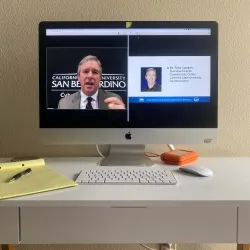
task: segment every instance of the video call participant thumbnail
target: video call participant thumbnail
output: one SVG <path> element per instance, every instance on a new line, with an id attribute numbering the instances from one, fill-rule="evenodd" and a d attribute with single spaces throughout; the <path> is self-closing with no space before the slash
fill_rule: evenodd
<path id="1" fill-rule="evenodd" d="M 160 92 L 161 90 L 161 85 L 156 82 L 157 74 L 156 69 L 154 68 L 148 68 L 146 71 L 145 78 L 147 82 L 147 84 L 144 88 L 143 86 L 141 90 L 143 92 L 153 91 L 156 92 Z"/>
<path id="2" fill-rule="evenodd" d="M 122 100 L 120 96 L 112 92 L 100 89 L 99 87 L 99 83 L 101 79 L 102 73 L 102 66 L 100 60 L 96 56 L 88 55 L 81 60 L 78 66 L 77 74 L 78 80 L 81 85 L 81 90 L 78 91 L 61 99 L 58 105 L 58 109 L 90 109 L 88 110 L 95 109 L 125 109 L 125 105 Z"/>

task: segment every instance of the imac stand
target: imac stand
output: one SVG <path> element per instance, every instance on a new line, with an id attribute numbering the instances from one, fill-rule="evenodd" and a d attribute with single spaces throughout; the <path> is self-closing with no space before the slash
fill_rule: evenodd
<path id="1" fill-rule="evenodd" d="M 111 145 L 110 151 L 108 156 L 107 156 L 101 161 L 100 165 L 103 166 L 150 166 L 154 165 L 154 161 L 153 161 L 148 157 L 144 154 L 145 146 L 146 145 Z"/>

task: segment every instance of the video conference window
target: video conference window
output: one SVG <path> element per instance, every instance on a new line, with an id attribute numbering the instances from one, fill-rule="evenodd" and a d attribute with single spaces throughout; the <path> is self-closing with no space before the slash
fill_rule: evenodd
<path id="1" fill-rule="evenodd" d="M 127 63 L 127 52 L 126 48 L 47 48 L 47 72 L 48 106 L 49 108 L 68 109 L 86 109 L 90 110 L 97 109 L 125 109 L 127 105 L 127 67 L 125 66 Z"/>
<path id="2" fill-rule="evenodd" d="M 88 36 L 86 35 L 77 37 L 77 39 L 82 39 L 82 46 L 48 46 L 46 51 L 47 83 L 47 109 L 72 109 L 105 110 L 112 109 L 119 110 L 129 110 L 129 105 L 141 105 L 144 103 L 185 103 L 210 102 L 210 92 L 211 56 L 207 53 L 202 53 L 189 48 L 185 49 L 186 44 L 185 39 L 191 40 L 193 36 L 182 36 L 183 42 L 178 48 L 174 39 L 180 41 L 178 36 L 163 35 L 159 36 L 151 35 L 149 40 L 149 36 L 125 35 L 121 36 Z M 64 36 L 59 39 L 75 39 L 75 36 Z M 115 45 L 115 39 L 119 40 L 123 39 L 122 43 Z M 86 46 L 84 38 L 88 38 L 91 42 Z M 106 39 L 102 46 L 98 45 L 102 42 L 102 37 Z M 204 50 L 205 47 L 199 50 Z"/>

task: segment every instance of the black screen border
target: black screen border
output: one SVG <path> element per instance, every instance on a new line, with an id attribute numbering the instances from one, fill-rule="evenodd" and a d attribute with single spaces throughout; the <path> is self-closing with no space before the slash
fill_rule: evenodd
<path id="1" fill-rule="evenodd" d="M 199 108 L 193 113 L 187 111 L 193 109 L 194 103 L 184 103 L 168 104 L 168 110 L 174 108 L 178 111 L 167 116 L 160 117 L 153 122 L 149 122 L 148 118 L 143 121 L 137 121 L 133 123 L 123 121 L 127 111 L 115 110 L 101 110 L 90 112 L 83 110 L 51 110 L 46 108 L 46 84 L 44 84 L 46 80 L 46 29 L 62 29 L 83 28 L 87 29 L 100 28 L 126 28 L 126 21 L 44 21 L 39 23 L 39 124 L 40 128 L 217 128 L 218 126 L 218 23 L 215 21 L 132 21 L 132 28 L 211 28 L 212 55 L 211 66 L 211 99 L 210 103 L 199 103 Z"/>

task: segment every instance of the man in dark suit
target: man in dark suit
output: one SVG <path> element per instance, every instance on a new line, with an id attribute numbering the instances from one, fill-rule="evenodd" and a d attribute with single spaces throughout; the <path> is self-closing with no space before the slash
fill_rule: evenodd
<path id="1" fill-rule="evenodd" d="M 65 97 L 60 100 L 58 105 L 58 109 L 118 109 L 125 109 L 125 105 L 122 100 L 120 96 L 114 93 L 100 89 L 99 87 L 99 83 L 101 79 L 102 71 L 102 67 L 100 62 L 97 57 L 90 55 L 83 58 L 79 64 L 77 72 L 78 80 L 81 85 L 81 90 L 73 94 L 69 95 Z"/>
<path id="2" fill-rule="evenodd" d="M 154 68 L 149 68 L 146 70 L 146 74 L 145 77 L 147 81 L 147 85 L 144 87 L 143 87 L 141 91 L 143 92 L 147 92 L 151 91 L 153 92 L 157 92 L 161 91 L 161 85 L 157 84 L 156 80 L 157 76 L 156 71 Z"/>

